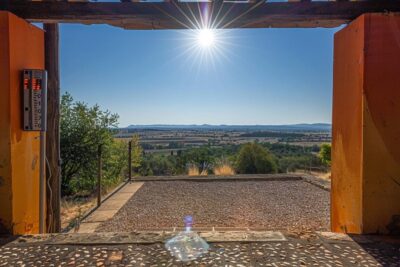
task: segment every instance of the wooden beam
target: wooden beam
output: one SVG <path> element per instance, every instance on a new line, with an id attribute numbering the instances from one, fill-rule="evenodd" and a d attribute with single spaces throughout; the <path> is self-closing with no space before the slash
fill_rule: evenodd
<path id="1" fill-rule="evenodd" d="M 107 24 L 129 29 L 179 29 L 199 27 L 201 20 L 206 21 L 218 28 L 248 28 L 283 27 L 335 27 L 348 22 L 365 13 L 378 12 L 400 12 L 400 0 L 338 1 L 326 1 L 322 2 L 312 1 L 286 2 L 272 2 L 258 1 L 247 3 L 237 3 L 217 1 L 200 3 L 171 1 L 165 2 L 101 2 L 29 1 L 3 0 L 0 4 L 0 10 L 7 10 L 31 22 L 62 23 Z"/>
<path id="2" fill-rule="evenodd" d="M 59 60 L 59 31 L 58 24 L 48 24 L 44 24 L 45 38 L 45 66 L 48 72 L 47 112 L 48 116 L 47 115 L 46 151 L 48 163 L 47 176 L 47 182 L 51 190 L 47 189 L 47 231 L 53 233 L 61 232 L 61 222 L 60 209 L 61 189 L 60 143 L 59 131 L 60 109 L 60 83 Z"/>

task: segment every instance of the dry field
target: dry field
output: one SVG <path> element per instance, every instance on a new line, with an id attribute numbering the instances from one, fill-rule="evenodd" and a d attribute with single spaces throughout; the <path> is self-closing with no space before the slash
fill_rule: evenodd
<path id="1" fill-rule="evenodd" d="M 209 181 L 205 182 L 183 181 L 172 181 L 146 182 L 115 216 L 98 227 L 97 232 L 108 231 L 120 232 L 149 229 L 176 227 L 182 227 L 182 220 L 185 215 L 193 215 L 196 227 L 241 227 L 260 228 L 272 230 L 302 231 L 307 230 L 329 230 L 329 192 L 318 187 L 301 180 L 289 181 Z"/>

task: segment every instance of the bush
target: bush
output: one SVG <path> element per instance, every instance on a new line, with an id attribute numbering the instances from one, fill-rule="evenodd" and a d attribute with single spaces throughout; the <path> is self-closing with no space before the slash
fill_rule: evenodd
<path id="1" fill-rule="evenodd" d="M 278 159 L 279 167 L 279 171 L 282 172 L 294 172 L 298 170 L 309 170 L 311 166 L 312 167 L 319 167 L 320 163 L 320 161 L 315 155 L 309 154 L 304 154 L 306 155 L 296 156 L 286 156 Z"/>
<path id="2" fill-rule="evenodd" d="M 172 175 L 176 174 L 175 167 L 175 160 L 173 156 L 169 156 L 157 154 L 147 154 L 143 159 L 141 168 L 140 169 L 140 175 L 145 176 L 155 176 Z"/>
<path id="3" fill-rule="evenodd" d="M 215 150 L 208 146 L 202 146 L 204 147 L 193 148 L 183 151 L 180 156 L 177 157 L 176 168 L 176 172 L 180 174 L 186 174 L 190 172 L 190 175 L 197 175 L 204 174 L 202 175 L 208 174 L 211 170 L 208 168 L 213 165 L 215 161 L 216 154 Z"/>
<path id="4" fill-rule="evenodd" d="M 236 163 L 236 169 L 238 173 L 245 174 L 256 174 L 277 173 L 277 165 L 274 159 L 269 150 L 257 143 L 247 143 L 242 146 L 239 152 Z"/>
<path id="5" fill-rule="evenodd" d="M 330 166 L 331 164 L 331 145 L 329 144 L 322 144 L 320 148 L 319 154 L 318 155 L 321 160 L 325 165 Z"/>

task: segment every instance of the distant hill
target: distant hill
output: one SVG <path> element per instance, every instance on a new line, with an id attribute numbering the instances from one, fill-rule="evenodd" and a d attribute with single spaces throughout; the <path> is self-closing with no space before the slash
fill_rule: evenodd
<path id="1" fill-rule="evenodd" d="M 263 131 L 267 130 L 272 131 L 307 131 L 320 132 L 331 131 L 331 124 L 323 123 L 319 123 L 307 124 L 304 123 L 300 124 L 278 125 L 211 125 L 207 124 L 197 125 L 171 125 L 163 124 L 141 125 L 131 125 L 125 128 L 131 129 L 144 130 L 148 130 L 152 129 L 157 130 L 175 130 L 179 129 L 186 130 L 212 130 L 235 131 Z"/>

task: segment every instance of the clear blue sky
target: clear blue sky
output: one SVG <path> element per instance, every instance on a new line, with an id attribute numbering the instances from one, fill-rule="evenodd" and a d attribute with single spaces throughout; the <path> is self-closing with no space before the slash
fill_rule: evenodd
<path id="1" fill-rule="evenodd" d="M 333 43 L 333 34 L 339 29 L 243 29 L 218 32 L 218 51 L 214 46 L 209 49 L 190 48 L 194 41 L 189 39 L 187 31 L 160 30 L 156 31 L 130 31 L 103 25 L 90 26 L 78 25 L 61 25 L 61 82 L 62 92 L 68 91 L 78 100 L 93 104 L 97 103 L 103 108 L 119 114 L 121 127 L 133 124 L 284 124 L 299 123 L 331 122 Z M 206 60 L 200 60 L 199 53 L 206 53 Z"/>

